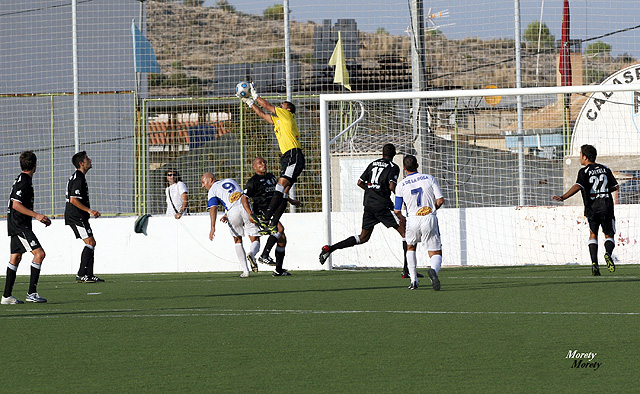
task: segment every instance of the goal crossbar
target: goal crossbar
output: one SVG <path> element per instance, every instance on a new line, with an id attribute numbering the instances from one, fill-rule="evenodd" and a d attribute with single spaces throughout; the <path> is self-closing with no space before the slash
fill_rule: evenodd
<path id="1" fill-rule="evenodd" d="M 354 101 L 410 99 L 446 98 L 465 97 L 484 97 L 530 95 L 561 94 L 612 92 L 640 90 L 640 82 L 625 84 L 599 85 L 560 86 L 544 87 L 518 88 L 478 89 L 449 90 L 443 91 L 417 91 L 395 92 L 351 93 L 329 94 L 320 94 L 320 103 L 322 108 L 323 103 L 335 101 Z"/>

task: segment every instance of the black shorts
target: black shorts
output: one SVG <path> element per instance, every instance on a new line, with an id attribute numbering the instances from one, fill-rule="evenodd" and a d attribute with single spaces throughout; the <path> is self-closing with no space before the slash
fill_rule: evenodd
<path id="1" fill-rule="evenodd" d="M 608 199 L 603 199 L 599 201 L 597 199 L 585 214 L 587 218 L 590 230 L 596 235 L 601 226 L 603 234 L 612 237 L 615 235 L 615 220 L 613 204 L 611 201 L 605 201 Z"/>
<path id="2" fill-rule="evenodd" d="M 93 236 L 92 230 L 89 224 L 88 220 L 82 220 L 81 222 L 67 223 L 71 228 L 78 239 L 85 239 Z"/>
<path id="3" fill-rule="evenodd" d="M 287 179 L 292 185 L 296 182 L 298 177 L 301 173 L 305 167 L 305 159 L 301 149 L 297 148 L 293 148 L 286 152 L 285 152 L 280 161 L 281 165 L 281 170 L 280 177 Z"/>
<path id="4" fill-rule="evenodd" d="M 392 227 L 397 229 L 399 226 L 398 218 L 395 215 L 390 209 L 386 208 L 371 208 L 365 206 L 363 215 L 362 224 L 362 228 L 366 230 L 372 230 L 376 224 L 381 223 L 385 225 L 388 228 Z"/>
<path id="5" fill-rule="evenodd" d="M 26 252 L 30 252 L 38 248 L 42 248 L 39 241 L 35 235 L 32 230 L 25 230 L 20 233 L 16 235 L 12 235 L 10 238 L 10 254 L 22 254 Z"/>

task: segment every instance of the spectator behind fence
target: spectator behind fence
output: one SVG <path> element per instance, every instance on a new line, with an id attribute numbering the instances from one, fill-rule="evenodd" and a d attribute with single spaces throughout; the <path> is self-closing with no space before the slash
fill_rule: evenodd
<path id="1" fill-rule="evenodd" d="M 180 219 L 183 215 L 187 213 L 188 201 L 188 192 L 186 184 L 182 181 L 178 171 L 170 168 L 166 173 L 166 186 L 165 190 L 167 206 L 166 213 L 167 216 L 173 216 L 177 219 Z"/>

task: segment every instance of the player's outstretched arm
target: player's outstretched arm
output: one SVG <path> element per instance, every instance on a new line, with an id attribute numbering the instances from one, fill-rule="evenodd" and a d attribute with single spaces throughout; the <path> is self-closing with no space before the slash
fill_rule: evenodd
<path id="1" fill-rule="evenodd" d="M 248 100 L 252 100 L 250 99 L 243 99 L 244 102 L 259 116 L 266 121 L 271 124 L 274 124 L 273 120 L 270 114 L 265 113 L 258 105 L 253 104 L 249 104 Z M 267 101 L 259 97 L 259 101 L 265 102 Z"/>
<path id="2" fill-rule="evenodd" d="M 558 201 L 563 201 L 569 198 L 581 190 L 581 186 L 578 184 L 574 184 L 569 190 L 561 196 L 553 196 L 552 199 Z"/>
<path id="3" fill-rule="evenodd" d="M 259 116 L 270 124 L 274 123 L 271 117 L 272 116 L 261 109 L 263 108 L 271 113 L 275 113 L 275 107 L 270 103 L 261 97 L 259 95 L 253 83 L 250 83 L 251 98 L 245 96 L 244 98 L 237 94 L 237 96 Z"/>

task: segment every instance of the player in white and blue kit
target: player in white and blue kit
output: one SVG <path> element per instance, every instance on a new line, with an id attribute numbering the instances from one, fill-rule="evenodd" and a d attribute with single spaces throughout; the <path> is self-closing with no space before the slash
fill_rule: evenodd
<path id="1" fill-rule="evenodd" d="M 419 241 L 427 248 L 430 259 L 431 268 L 427 271 L 433 287 L 436 291 L 440 290 L 440 283 L 437 275 L 440 269 L 442 261 L 441 240 L 436 212 L 444 203 L 444 198 L 436 180 L 433 176 L 417 172 L 418 165 L 416 157 L 412 155 L 406 155 L 403 160 L 403 166 L 407 176 L 396 186 L 394 211 L 397 216 L 402 217 L 401 211 L 404 204 L 407 214 L 406 224 L 407 260 L 411 283 L 408 289 L 418 289 L 416 249 Z"/>
<path id="2" fill-rule="evenodd" d="M 236 252 L 242 271 L 241 277 L 249 277 L 249 269 L 247 265 L 246 254 L 242 244 L 242 238 L 246 232 L 252 242 L 259 241 L 258 233 L 259 227 L 250 221 L 249 217 L 251 210 L 248 199 L 243 193 L 242 189 L 237 182 L 231 179 L 225 179 L 218 181 L 212 173 L 205 173 L 201 179 L 202 187 L 208 190 L 207 207 L 210 213 L 211 227 L 209 239 L 214 240 L 218 205 L 222 205 L 225 208 L 226 214 L 220 221 L 226 222 L 234 239 Z"/>

